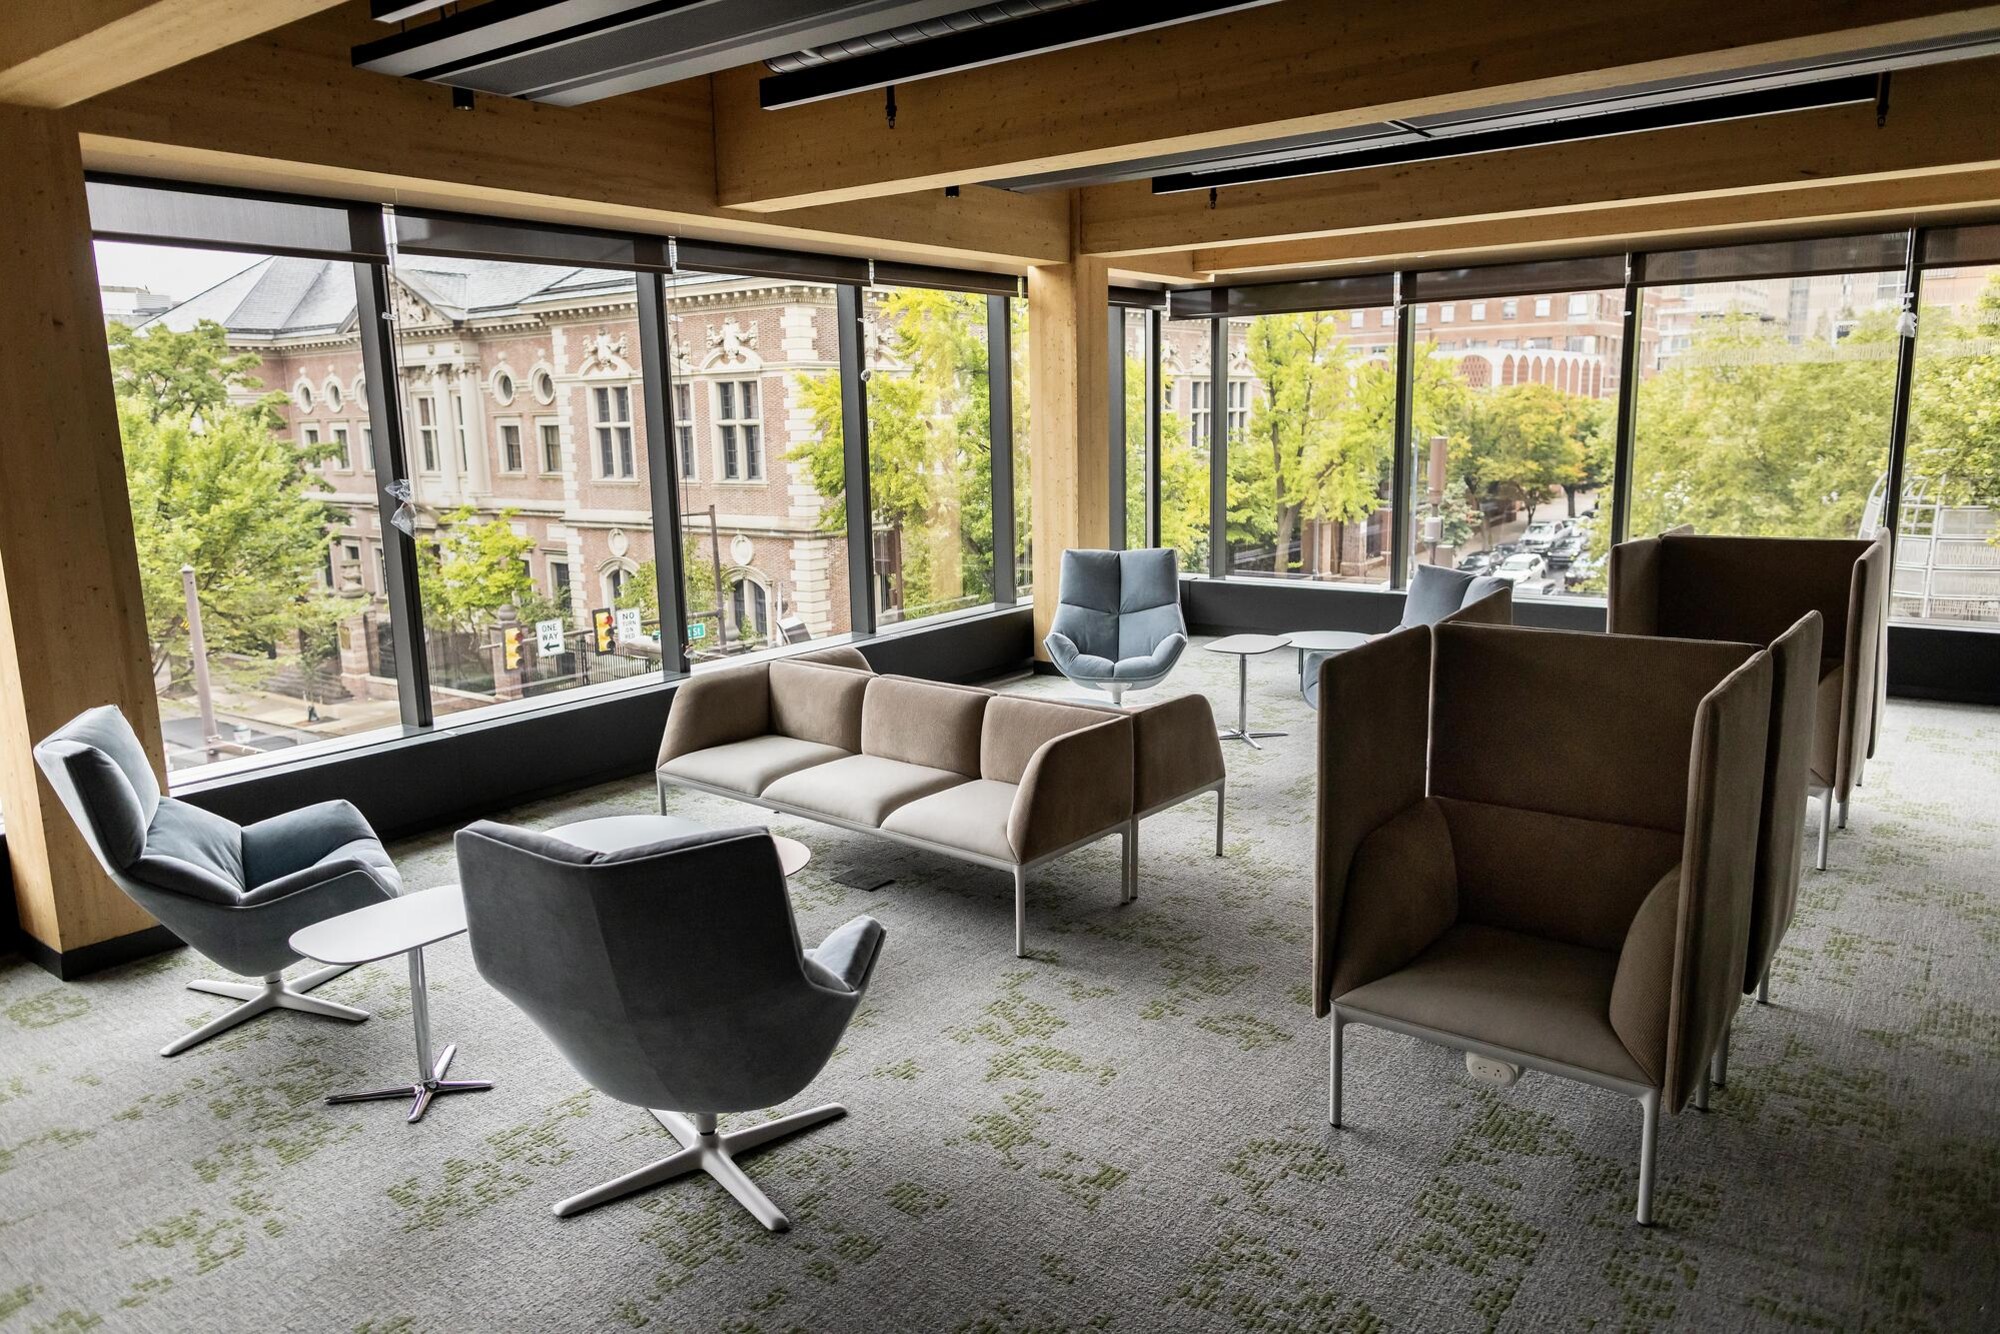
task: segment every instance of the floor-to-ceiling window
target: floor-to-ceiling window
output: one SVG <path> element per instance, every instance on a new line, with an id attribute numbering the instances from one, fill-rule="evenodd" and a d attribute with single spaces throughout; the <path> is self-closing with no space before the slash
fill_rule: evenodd
<path id="1" fill-rule="evenodd" d="M 1147 547 L 1147 400 L 1148 312 L 1142 309 L 1113 307 L 1110 318 L 1116 322 L 1120 335 L 1121 362 L 1117 382 L 1121 387 L 1121 437 L 1111 443 L 1122 459 L 1123 533 L 1114 533 L 1114 541 L 1128 549 Z"/>
<path id="2" fill-rule="evenodd" d="M 418 440 L 410 509 L 423 614 L 432 713 L 441 716 L 661 670 L 659 599 L 635 278 L 624 272 L 405 252 L 392 269 L 396 371 L 406 419 L 415 422 Z M 532 437 L 541 444 L 533 471 L 519 442 Z"/>
<path id="3" fill-rule="evenodd" d="M 843 407 L 833 284 L 784 282 L 753 276 L 686 272 L 668 282 L 668 308 L 685 604 L 683 635 L 695 668 L 776 643 L 796 643 L 853 631 L 847 574 Z"/>
<path id="4" fill-rule="evenodd" d="M 1183 573 L 1206 574 L 1209 568 L 1210 532 L 1210 323 L 1196 319 L 1173 319 L 1163 322 L 1160 380 L 1162 400 L 1158 506 L 1161 526 L 1161 546 L 1175 550 Z"/>
<path id="5" fill-rule="evenodd" d="M 1466 283 L 1460 291 L 1418 278 L 1419 299 L 1412 304 L 1410 412 L 1413 527 L 1410 562 L 1451 566 L 1509 580 L 1518 596 L 1602 595 L 1609 547 L 1623 317 L 1623 288 L 1495 292 L 1485 283 Z"/>
<path id="6" fill-rule="evenodd" d="M 986 296 L 912 286 L 870 290 L 865 301 L 870 359 L 867 397 L 878 625 L 884 626 L 989 603 L 994 597 L 992 454 Z"/>
<path id="7" fill-rule="evenodd" d="M 1391 509 L 1394 439 L 1395 381 L 1391 311 L 1386 307 L 1301 311 L 1231 321 L 1229 375 L 1223 400 L 1228 432 L 1229 569 L 1232 574 L 1326 581 L 1389 582 L 1394 518 Z"/>
<path id="8" fill-rule="evenodd" d="M 353 442 L 372 439 L 356 319 L 355 266 L 346 260 L 102 241 L 96 247 L 154 678 L 169 769 L 178 771 L 276 753 L 400 725 L 372 458 Z"/>
<path id="9" fill-rule="evenodd" d="M 1984 227 L 1941 236 L 1933 243 L 1945 261 L 1924 271 L 1911 391 L 1911 409 L 1896 551 L 1892 614 L 1899 619 L 1993 627 L 2000 624 L 2000 227 Z M 1950 253 L 1957 242 L 1974 258 L 1962 261 Z"/>
<path id="10" fill-rule="evenodd" d="M 1630 532 L 1640 536 L 1685 524 L 1704 534 L 1804 537 L 1851 537 L 1875 531 L 1882 517 L 1869 503 L 1887 479 L 1902 285 L 1901 271 L 1880 270 L 1678 283 L 1647 287 L 1645 323 L 1658 332 L 1654 355 L 1641 367 L 1632 463 Z"/>

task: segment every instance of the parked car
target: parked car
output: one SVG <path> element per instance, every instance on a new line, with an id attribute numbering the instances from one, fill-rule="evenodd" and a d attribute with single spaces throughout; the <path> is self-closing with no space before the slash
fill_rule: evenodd
<path id="1" fill-rule="evenodd" d="M 1524 581 L 1539 581 L 1547 577 L 1548 567 L 1544 556 L 1528 551 L 1521 551 L 1510 555 L 1491 572 L 1494 576 L 1508 581 L 1519 588 Z"/>
<path id="2" fill-rule="evenodd" d="M 1562 569 L 1583 556 L 1588 546 L 1588 537 L 1580 530 L 1571 530 L 1559 538 L 1548 552 L 1548 563 L 1552 569 Z"/>
<path id="3" fill-rule="evenodd" d="M 1528 552 L 1545 553 L 1550 549 L 1562 534 L 1556 521 L 1537 521 L 1529 524 L 1520 541 L 1520 546 Z"/>
<path id="4" fill-rule="evenodd" d="M 1481 575 L 1488 573 L 1495 563 L 1496 557 L 1492 551 L 1476 551 L 1461 557 L 1456 564 L 1456 570 Z"/>

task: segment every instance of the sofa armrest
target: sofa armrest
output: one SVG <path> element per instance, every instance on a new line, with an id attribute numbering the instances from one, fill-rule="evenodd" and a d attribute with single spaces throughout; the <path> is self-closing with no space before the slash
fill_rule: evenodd
<path id="1" fill-rule="evenodd" d="M 1205 695 L 1191 694 L 1133 710 L 1130 715 L 1134 732 L 1135 772 L 1133 811 L 1148 811 L 1176 802 L 1225 779 L 1226 769 L 1212 708 Z"/>
<path id="2" fill-rule="evenodd" d="M 655 768 L 680 756 L 762 735 L 770 730 L 769 664 L 757 663 L 694 675 L 676 687 Z"/>
<path id="3" fill-rule="evenodd" d="M 1343 900 L 1339 930 L 1334 934 L 1330 992 L 1333 999 L 1405 967 L 1458 919 L 1458 891 L 1455 862 L 1448 824 L 1436 799 L 1424 798 L 1379 826 L 1362 840 L 1353 857 Z"/>
<path id="4" fill-rule="evenodd" d="M 1130 717 L 1120 716 L 1051 738 L 1038 748 L 1027 763 L 1010 812 L 1007 831 L 1009 844 L 1022 862 L 1062 849 L 1094 834 L 1106 833 L 1130 819 L 1132 813 L 1133 729 Z"/>

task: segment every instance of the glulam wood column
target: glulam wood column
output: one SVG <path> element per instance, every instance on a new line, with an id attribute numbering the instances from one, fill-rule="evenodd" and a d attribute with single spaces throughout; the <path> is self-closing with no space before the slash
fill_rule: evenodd
<path id="1" fill-rule="evenodd" d="M 1048 659 L 1042 643 L 1053 617 L 1058 591 L 1061 553 L 1064 549 L 1110 547 L 1110 449 L 1108 395 L 1108 267 L 1102 259 L 1082 257 L 1068 264 L 1028 268 L 1029 337 L 1029 411 L 1031 442 L 1031 530 L 1033 549 L 1035 649 L 1038 659 Z"/>
<path id="2" fill-rule="evenodd" d="M 77 136 L 65 113 L 0 106 L 0 179 L 8 182 L 9 217 L 0 240 L 0 383 L 9 387 L 10 411 L 0 418 L 0 806 L 20 919 L 38 961 L 59 964 L 82 949 L 148 929 L 153 920 L 110 884 L 33 761 L 31 746 L 85 708 L 110 703 L 122 708 L 163 772 L 160 733 L 116 410 L 113 399 Z"/>

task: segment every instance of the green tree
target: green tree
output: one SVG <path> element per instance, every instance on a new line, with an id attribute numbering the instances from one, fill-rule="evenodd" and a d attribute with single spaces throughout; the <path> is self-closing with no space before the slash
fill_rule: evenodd
<path id="1" fill-rule="evenodd" d="M 189 670 L 187 617 L 181 569 L 192 565 L 207 642 L 212 652 L 268 657 L 302 630 L 324 631 L 317 579 L 327 552 L 326 529 L 340 514 L 307 494 L 303 453 L 269 430 L 260 413 L 212 406 L 198 419 L 190 412 L 156 415 L 157 404 L 132 395 L 118 403 L 128 487 L 155 674 L 171 689 L 185 683 Z"/>
<path id="2" fill-rule="evenodd" d="M 419 543 L 419 577 L 427 624 L 470 636 L 490 628 L 503 608 L 514 607 L 520 620 L 569 619 L 571 611 L 538 592 L 527 564 L 536 540 L 513 531 L 516 510 L 508 509 L 482 520 L 473 506 L 465 505 L 442 514 L 432 541 Z"/>
<path id="3" fill-rule="evenodd" d="M 1735 311 L 1698 327 L 1689 351 L 1638 388 L 1631 531 L 1644 534 L 1687 522 L 1706 533 L 1789 536 L 1852 536 L 1859 532 L 1869 496 L 1886 467 L 1894 377 L 1894 316 L 1886 311 L 1867 314 L 1843 341 L 1791 343 L 1781 327 Z"/>
<path id="4" fill-rule="evenodd" d="M 120 400 L 138 403 L 153 421 L 175 416 L 210 416 L 228 409 L 231 392 L 263 388 L 255 373 L 261 363 L 256 353 L 232 351 L 224 326 L 205 319 L 186 331 L 177 331 L 155 323 L 142 331 L 115 320 L 107 327 L 114 391 Z M 276 406 L 284 397 L 275 392 L 260 399 L 253 410 L 270 430 L 282 425 Z"/>
<path id="5" fill-rule="evenodd" d="M 1914 496 L 1920 488 L 1948 504 L 2000 504 L 2000 272 L 1990 278 L 1971 309 L 1962 313 L 1930 308 L 1923 312 L 1918 343 L 1905 493 Z"/>

